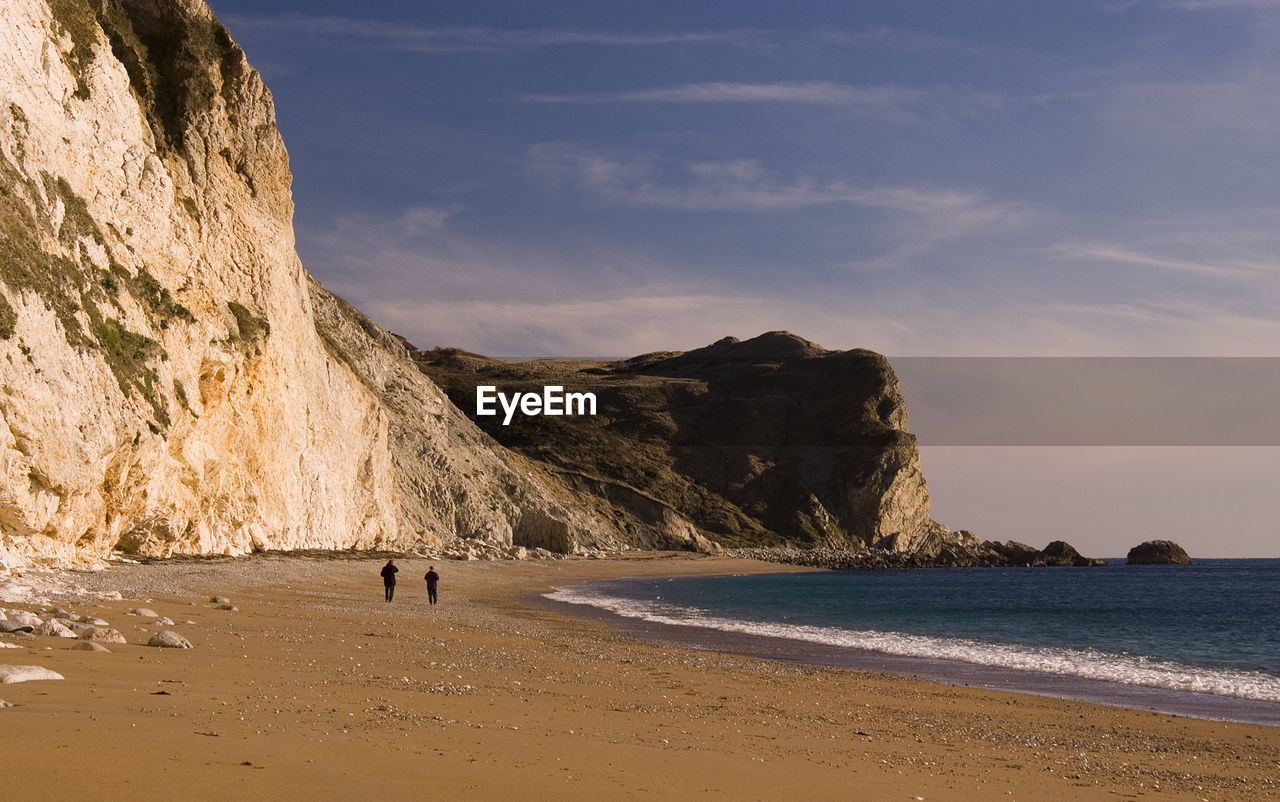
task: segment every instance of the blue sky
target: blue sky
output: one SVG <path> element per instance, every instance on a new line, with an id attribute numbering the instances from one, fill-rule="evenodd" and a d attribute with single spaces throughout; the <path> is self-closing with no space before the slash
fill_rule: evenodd
<path id="1" fill-rule="evenodd" d="M 272 89 L 293 163 L 299 249 L 307 267 L 331 288 L 421 347 L 452 345 L 500 356 L 622 356 L 786 328 L 832 348 L 868 347 L 893 356 L 1055 355 L 1278 356 L 1280 348 L 1280 0 L 1149 0 L 866 2 L 350 2 L 211 0 Z M 940 506 L 976 514 L 984 535 L 1017 537 L 1012 522 L 970 508 L 985 491 L 994 500 L 1035 475 L 1024 458 L 985 456 L 977 472 L 974 451 L 926 453 L 926 468 Z M 1215 458 L 1219 475 L 1256 476 L 1260 460 L 1280 469 L 1280 458 L 1226 451 Z M 1255 552 L 1280 510 L 1255 508 L 1248 537 L 1218 553 Z M 1127 454 L 1077 466 L 1081 474 L 1134 471 Z M 1203 451 L 1154 458 L 1187 481 Z M 1185 510 L 1152 527 L 1165 531 L 1195 517 Z M 1098 534 L 1098 549 L 1125 534 Z"/>
<path id="2" fill-rule="evenodd" d="M 215 0 L 214 5 L 270 83 L 296 174 L 299 245 L 310 270 L 383 323 L 425 346 L 451 344 L 500 355 L 622 355 L 786 328 L 831 347 L 865 346 L 891 354 L 952 355 L 1055 354 L 1276 355 L 1280 184 L 1280 3 L 1269 0 L 1150 0 L 1146 2 L 579 3 L 253 2 Z"/>

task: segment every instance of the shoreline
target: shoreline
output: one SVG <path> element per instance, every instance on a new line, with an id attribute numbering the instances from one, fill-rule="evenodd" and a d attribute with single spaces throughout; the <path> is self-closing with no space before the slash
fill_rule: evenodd
<path id="1" fill-rule="evenodd" d="M 875 672 L 770 660 L 636 640 L 608 623 L 541 608 L 528 600 L 557 586 L 618 577 L 777 572 L 780 566 L 713 557 L 643 555 L 631 559 L 493 563 L 434 561 L 443 576 L 440 606 L 428 608 L 421 581 L 402 580 L 395 603 L 383 603 L 377 561 L 274 557 L 118 567 L 73 579 L 91 589 L 120 589 L 128 599 L 79 605 L 76 611 L 103 616 L 131 640 L 108 654 L 74 651 L 57 638 L 38 638 L 0 652 L 0 662 L 47 666 L 67 679 L 0 686 L 0 696 L 17 706 L 0 711 L 0 748 L 15 764 L 59 768 L 9 774 L 6 788 L 24 800 L 90 795 L 111 798 L 353 798 L 369 792 L 420 796 L 424 787 L 458 798 L 491 798 L 523 787 L 530 799 L 764 799 L 768 798 L 1097 799 L 1158 793 L 1165 799 L 1255 799 L 1280 792 L 1280 728 L 1185 718 L 1066 700 L 949 685 Z M 151 627 L 124 612 L 142 604 L 174 619 L 195 649 L 163 650 L 136 645 Z M 420 577 L 429 560 L 401 559 L 402 577 Z M 240 610 L 223 612 L 207 601 L 214 594 L 228 595 Z"/>
<path id="2" fill-rule="evenodd" d="M 1038 696 L 1211 721 L 1280 727 L 1280 703 L 1138 685 L 937 658 L 906 656 L 853 647 L 826 645 L 798 639 L 722 630 L 694 625 L 682 625 L 629 617 L 594 605 L 548 598 L 543 595 L 529 597 L 528 601 L 564 615 L 603 620 L 631 637 L 670 646 L 842 669 L 880 673 L 955 686 Z"/>

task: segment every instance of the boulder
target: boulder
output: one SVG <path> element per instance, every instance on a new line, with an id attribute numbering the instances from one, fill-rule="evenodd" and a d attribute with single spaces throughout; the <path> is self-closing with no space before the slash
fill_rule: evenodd
<path id="1" fill-rule="evenodd" d="M 17 621 L 9 620 L 0 621 L 0 633 L 10 633 L 21 632 L 30 633 L 34 631 L 34 627 Z"/>
<path id="2" fill-rule="evenodd" d="M 160 618 L 159 614 L 148 608 L 141 607 L 129 610 L 128 614 L 142 617 L 155 618 Z"/>
<path id="3" fill-rule="evenodd" d="M 63 680 L 63 676 L 53 671 L 39 666 L 21 665 L 0 665 L 0 684 L 9 684 L 37 680 Z"/>
<path id="4" fill-rule="evenodd" d="M 98 652 L 110 652 L 110 650 L 99 643 L 91 641 L 80 640 L 69 648 L 74 650 Z"/>
<path id="5" fill-rule="evenodd" d="M 1188 554 L 1180 545 L 1168 540 L 1151 540 L 1129 549 L 1126 564 L 1135 565 L 1155 564 L 1166 565 L 1190 565 L 1192 561 Z"/>
<path id="6" fill-rule="evenodd" d="M 1053 541 L 1043 549 L 1043 553 L 1046 557 L 1046 563 L 1050 565 L 1082 567 L 1105 566 L 1105 561 L 1100 559 L 1083 557 L 1074 547 L 1064 541 Z"/>
<path id="7" fill-rule="evenodd" d="M 114 643 L 126 643 L 127 641 L 119 631 L 109 627 L 94 627 L 92 626 L 80 631 L 79 635 L 79 639 L 97 642 Z"/>
<path id="8" fill-rule="evenodd" d="M 153 625 L 158 626 L 173 626 L 174 622 L 170 619 L 166 617 L 162 617 L 152 622 Z"/>
<path id="9" fill-rule="evenodd" d="M 77 639 L 77 634 L 57 619 L 51 618 L 34 629 L 34 633 L 39 635 Z"/>
<path id="10" fill-rule="evenodd" d="M 1012 566 L 1035 566 L 1044 564 L 1044 555 L 1037 549 L 1024 543 L 1010 540 L 1004 543 L 990 541 L 989 543 L 1004 559 L 1006 564 Z"/>
<path id="11" fill-rule="evenodd" d="M 38 627 L 44 622 L 40 617 L 32 613 L 25 611 L 10 611 L 9 620 L 17 622 L 24 626 Z"/>
<path id="12" fill-rule="evenodd" d="M 148 641 L 147 645 L 152 647 L 189 649 L 193 646 L 188 640 L 172 630 L 164 630 L 153 635 Z"/>
<path id="13" fill-rule="evenodd" d="M 214 595 L 210 600 L 211 603 L 220 605 L 225 604 L 230 604 L 231 600 L 227 597 Z"/>

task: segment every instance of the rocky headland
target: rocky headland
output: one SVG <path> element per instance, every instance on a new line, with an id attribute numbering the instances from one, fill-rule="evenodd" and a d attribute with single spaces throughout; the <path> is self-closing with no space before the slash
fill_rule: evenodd
<path id="1" fill-rule="evenodd" d="M 913 564 L 1081 564 L 1074 550 L 991 543 L 934 522 L 906 405 L 887 359 L 868 350 L 831 351 L 786 331 L 610 362 L 506 362 L 452 349 L 416 350 L 329 292 L 304 270 L 294 249 L 290 171 L 270 92 L 203 0 L 16 0 L 0 5 L 0 438 L 0 568 L 92 565 L 113 554 L 160 557 L 314 549 L 386 550 L 481 558 L 594 554 L 644 548 L 716 551 L 726 548 L 861 554 L 860 561 Z M 555 383 L 599 394 L 600 414 L 582 418 L 522 418 L 510 427 L 468 416 L 479 380 L 513 390 Z"/>

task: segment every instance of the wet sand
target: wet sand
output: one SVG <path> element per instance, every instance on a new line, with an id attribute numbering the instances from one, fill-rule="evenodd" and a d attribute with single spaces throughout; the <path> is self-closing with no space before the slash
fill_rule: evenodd
<path id="1" fill-rule="evenodd" d="M 553 586 L 613 577 L 778 571 L 780 566 L 716 558 L 661 557 L 528 563 L 441 563 L 441 605 L 425 605 L 424 560 L 402 560 L 397 600 L 386 605 L 377 574 L 382 561 L 262 557 L 135 566 L 74 578 L 86 586 L 123 591 L 126 601 L 62 606 L 105 618 L 131 641 L 107 654 L 71 650 L 64 638 L 0 636 L 23 649 L 0 649 L 0 663 L 42 665 L 64 674 L 67 680 L 0 685 L 0 696 L 16 706 L 0 711 L 0 749 L 9 767 L 0 788 L 11 799 L 335 799 L 447 797 L 457 799 L 782 799 L 1259 799 L 1280 797 L 1280 728 L 1210 721 L 936 683 L 885 674 L 774 661 L 636 640 L 602 620 L 564 615 L 531 598 Z M 195 649 L 165 650 L 141 646 L 156 628 L 124 612 L 142 604 L 173 620 Z M 219 611 L 208 599 L 215 594 L 231 597 L 239 611 Z"/>

